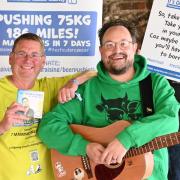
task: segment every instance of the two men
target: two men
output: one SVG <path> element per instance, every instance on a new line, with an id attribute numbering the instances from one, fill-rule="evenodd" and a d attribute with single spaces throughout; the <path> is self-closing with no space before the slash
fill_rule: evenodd
<path id="1" fill-rule="evenodd" d="M 132 147 L 139 147 L 149 142 L 156 137 L 174 132 L 178 130 L 178 118 L 179 104 L 174 96 L 174 91 L 165 78 L 157 74 L 148 72 L 147 68 L 146 59 L 140 55 L 136 55 L 137 46 L 136 39 L 136 29 L 134 25 L 124 21 L 118 20 L 104 24 L 102 28 L 99 32 L 101 60 L 97 65 L 98 75 L 79 87 L 78 92 L 80 98 L 76 98 L 69 102 L 64 104 L 59 104 L 50 112 L 45 115 L 41 121 L 38 134 L 42 140 L 49 148 L 53 148 L 66 155 L 83 155 L 87 154 L 91 160 L 98 164 L 110 164 L 116 162 L 121 163 L 122 159 L 128 150 Z M 121 120 L 131 120 L 131 125 L 122 130 L 105 148 L 101 143 L 90 142 L 80 135 L 73 133 L 69 125 L 72 124 L 79 124 L 96 127 L 104 127 Z M 146 117 L 143 116 L 143 111 L 142 100 L 140 94 L 139 82 L 147 77 L 150 73 L 151 75 L 153 91 L 154 114 Z M 168 160 L 167 148 L 154 151 L 154 166 L 152 174 L 149 178 L 151 180 L 167 180 Z"/>

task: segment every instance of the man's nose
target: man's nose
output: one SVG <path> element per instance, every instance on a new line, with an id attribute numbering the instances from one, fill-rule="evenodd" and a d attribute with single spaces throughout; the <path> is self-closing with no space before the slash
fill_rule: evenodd
<path id="1" fill-rule="evenodd" d="M 122 50 L 122 49 L 119 43 L 116 43 L 115 46 L 114 51 L 117 52 L 121 52 Z"/>
<path id="2" fill-rule="evenodd" d="M 31 55 L 27 54 L 26 55 L 24 58 L 24 60 L 28 61 L 32 61 L 33 59 Z"/>

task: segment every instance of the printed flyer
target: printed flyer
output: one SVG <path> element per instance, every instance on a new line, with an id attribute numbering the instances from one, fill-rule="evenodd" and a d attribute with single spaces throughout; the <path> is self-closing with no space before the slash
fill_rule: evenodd
<path id="1" fill-rule="evenodd" d="M 154 0 L 152 8 L 147 27 L 142 46 L 141 54 L 148 58 L 148 67 L 151 71 L 159 73 L 165 76 L 166 78 L 180 82 L 180 2 L 176 0 Z"/>
<path id="2" fill-rule="evenodd" d="M 45 92 L 39 91 L 23 90 L 18 90 L 17 101 L 17 102 L 21 104 L 25 107 L 27 107 L 26 115 L 31 118 L 36 118 L 34 119 L 38 118 L 36 119 L 42 118 L 43 110 L 44 93 Z"/>

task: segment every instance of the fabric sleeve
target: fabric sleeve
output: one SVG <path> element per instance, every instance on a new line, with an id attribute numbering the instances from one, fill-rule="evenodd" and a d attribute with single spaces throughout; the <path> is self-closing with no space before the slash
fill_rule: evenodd
<path id="1" fill-rule="evenodd" d="M 76 73 L 76 74 L 64 76 L 65 77 L 59 77 L 47 78 L 46 80 L 50 87 L 54 88 L 54 91 L 57 92 L 58 92 L 58 90 L 64 86 L 69 80 L 76 77 L 79 73 Z"/>
<path id="2" fill-rule="evenodd" d="M 128 149 L 132 147 L 138 147 L 143 145 L 150 141 L 156 137 L 172 133 L 178 131 L 179 123 L 178 113 L 180 105 L 179 104 L 176 99 L 174 95 L 174 91 L 173 89 L 168 82 L 164 77 L 158 75 L 154 75 L 152 79 L 153 83 L 153 97 L 154 107 L 155 111 L 154 114 L 143 118 L 137 121 L 134 121 L 131 125 L 126 128 L 120 133 L 116 136 L 123 145 L 124 145 L 126 149 Z"/>
<path id="3" fill-rule="evenodd" d="M 86 153 L 86 146 L 89 142 L 83 138 L 80 134 L 74 134 L 71 129 L 69 125 L 72 124 L 81 124 L 83 116 L 82 115 L 82 101 L 81 103 L 78 99 L 74 99 L 69 102 L 64 104 L 59 104 L 50 112 L 45 115 L 42 119 L 39 127 L 38 134 L 40 138 L 48 147 L 49 148 L 53 148 L 57 150 L 61 153 L 67 155 L 85 155 Z"/>
<path id="4" fill-rule="evenodd" d="M 59 89 L 63 87 L 70 79 L 74 78 L 77 74 L 73 74 L 75 75 L 70 75 L 62 77 L 58 77 L 46 78 L 47 77 L 38 80 L 38 86 L 37 90 L 39 90 L 43 91 L 45 96 L 44 97 L 44 105 L 43 109 L 44 113 L 46 113 L 55 106 L 58 102 L 58 95 Z"/>

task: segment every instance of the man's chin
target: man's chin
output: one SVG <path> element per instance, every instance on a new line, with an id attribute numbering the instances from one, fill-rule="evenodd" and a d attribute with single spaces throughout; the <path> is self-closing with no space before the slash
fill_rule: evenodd
<path id="1" fill-rule="evenodd" d="M 126 67 L 116 68 L 118 67 L 114 68 L 111 68 L 110 71 L 111 74 L 118 75 L 124 74 L 127 70 L 127 68 Z"/>
<path id="2" fill-rule="evenodd" d="M 37 76 L 35 74 L 34 72 L 29 72 L 31 71 L 27 72 L 28 71 L 25 72 L 20 73 L 20 74 L 22 78 L 27 78 L 31 79 Z"/>

